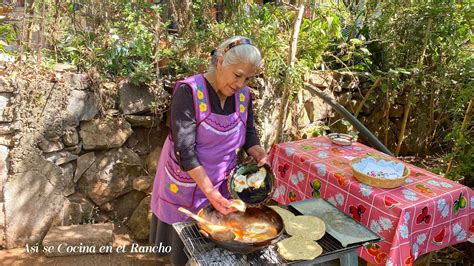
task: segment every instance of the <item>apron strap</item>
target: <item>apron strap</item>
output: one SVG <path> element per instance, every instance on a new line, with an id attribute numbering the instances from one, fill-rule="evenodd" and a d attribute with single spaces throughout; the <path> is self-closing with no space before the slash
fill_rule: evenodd
<path id="1" fill-rule="evenodd" d="M 192 88 L 193 96 L 194 107 L 196 119 L 196 123 L 198 124 L 202 121 L 208 117 L 211 112 L 211 107 L 207 88 L 206 83 L 202 74 L 191 76 L 181 81 L 177 82 L 175 89 L 179 87 L 183 83 L 185 83 Z"/>
<path id="2" fill-rule="evenodd" d="M 248 110 L 249 103 L 250 101 L 250 97 L 251 97 L 249 88 L 247 86 L 243 88 L 240 91 L 235 94 L 235 110 L 241 120 L 244 124 L 245 125 L 247 124 Z"/>

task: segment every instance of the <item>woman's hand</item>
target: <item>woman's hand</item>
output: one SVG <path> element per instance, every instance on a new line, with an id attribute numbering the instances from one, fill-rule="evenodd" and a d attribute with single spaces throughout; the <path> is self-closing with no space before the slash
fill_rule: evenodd
<path id="1" fill-rule="evenodd" d="M 216 189 L 202 166 L 197 167 L 187 172 L 196 182 L 198 186 L 213 206 L 217 210 L 223 214 L 226 215 L 235 210 L 235 209 L 229 207 L 230 203 L 227 199 L 222 196 L 220 192 Z"/>
<path id="2" fill-rule="evenodd" d="M 210 202 L 214 207 L 217 210 L 221 213 L 225 215 L 226 215 L 234 211 L 235 211 L 235 209 L 230 207 L 230 202 L 225 198 L 224 198 L 218 190 L 214 188 L 210 191 L 206 193 L 205 191 L 206 196 Z"/>
<path id="3" fill-rule="evenodd" d="M 248 154 L 253 157 L 259 167 L 264 165 L 268 163 L 267 159 L 268 160 L 266 151 L 259 145 L 255 145 L 251 147 L 247 150 L 247 152 Z"/>

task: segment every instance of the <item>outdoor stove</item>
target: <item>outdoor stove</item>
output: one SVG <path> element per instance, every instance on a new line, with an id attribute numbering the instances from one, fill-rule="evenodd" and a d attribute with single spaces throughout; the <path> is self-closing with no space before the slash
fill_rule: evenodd
<path id="1" fill-rule="evenodd" d="M 380 237 L 364 227 L 368 232 L 361 232 L 358 242 L 352 238 L 352 242 L 347 242 L 347 240 L 341 239 L 342 235 L 337 233 L 334 229 L 327 231 L 323 238 L 317 241 L 324 251 L 320 256 L 310 261 L 287 261 L 280 256 L 275 245 L 270 245 L 259 251 L 245 255 L 235 253 L 219 248 L 215 244 L 200 233 L 198 227 L 194 221 L 174 223 L 174 228 L 177 232 L 185 246 L 185 251 L 191 263 L 198 265 L 255 265 L 278 264 L 312 265 L 336 259 L 341 259 L 341 265 L 357 265 L 358 260 L 356 252 L 357 248 L 370 243 L 380 241 Z M 304 201 L 290 205 L 289 210 L 301 214 L 308 214 L 308 208 L 328 211 L 333 206 L 322 200 L 315 199 L 310 201 Z M 340 211 L 341 219 L 347 219 L 347 223 L 358 223 L 349 217 Z M 290 237 L 284 233 L 279 240 Z M 354 224 L 347 224 L 350 228 L 354 228 Z M 341 243 L 348 243 L 345 248 Z M 333 236 L 334 234 L 338 239 Z"/>
<path id="2" fill-rule="evenodd" d="M 191 262 L 201 265 L 243 265 L 284 264 L 288 264 L 292 263 L 303 264 L 309 263 L 314 264 L 338 258 L 354 250 L 359 246 L 342 247 L 338 241 L 327 233 L 322 239 L 318 240 L 318 244 L 323 248 L 323 252 L 321 256 L 312 261 L 287 261 L 278 255 L 275 245 L 271 245 L 259 251 L 246 255 L 242 255 L 225 250 L 217 247 L 213 242 L 209 240 L 200 233 L 195 222 L 181 222 L 173 224 L 173 226 L 182 240 L 186 248 L 185 250 Z M 283 235 L 281 239 L 288 237 L 287 235 Z"/>

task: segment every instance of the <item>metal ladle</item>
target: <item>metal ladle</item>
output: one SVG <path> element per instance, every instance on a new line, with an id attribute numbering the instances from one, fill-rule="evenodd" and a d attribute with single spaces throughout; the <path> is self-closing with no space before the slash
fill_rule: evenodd
<path id="1" fill-rule="evenodd" d="M 182 207 L 179 207 L 178 210 L 183 213 L 192 218 L 206 227 L 209 231 L 208 233 L 215 239 L 221 241 L 230 241 L 235 239 L 235 235 L 232 229 L 228 227 L 220 225 L 214 224 L 199 216 Z"/>

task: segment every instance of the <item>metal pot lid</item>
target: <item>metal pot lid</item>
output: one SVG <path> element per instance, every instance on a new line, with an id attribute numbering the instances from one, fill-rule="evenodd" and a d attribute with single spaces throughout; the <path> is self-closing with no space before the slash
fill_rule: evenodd
<path id="1" fill-rule="evenodd" d="M 259 168 L 256 163 L 244 163 L 236 166 L 229 176 L 228 188 L 232 198 L 241 200 L 250 206 L 255 206 L 263 204 L 270 200 L 272 198 L 275 187 L 275 176 L 270 166 L 267 164 Z"/>

